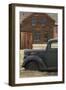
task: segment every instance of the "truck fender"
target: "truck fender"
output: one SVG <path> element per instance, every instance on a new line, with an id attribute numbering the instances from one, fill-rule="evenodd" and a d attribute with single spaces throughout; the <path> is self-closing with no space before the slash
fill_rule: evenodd
<path id="1" fill-rule="evenodd" d="M 39 66 L 39 69 L 42 70 L 46 69 L 47 67 L 43 61 L 39 56 L 31 55 L 32 56 L 28 56 L 24 61 L 24 65 L 22 66 L 26 67 L 24 66 L 31 61 L 35 61 Z"/>

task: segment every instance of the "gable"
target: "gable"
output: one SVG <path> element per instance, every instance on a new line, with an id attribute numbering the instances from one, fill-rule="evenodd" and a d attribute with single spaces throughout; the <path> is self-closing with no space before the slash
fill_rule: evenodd
<path id="1" fill-rule="evenodd" d="M 21 31 L 32 31 L 32 28 L 36 28 L 36 30 L 43 30 L 41 29 L 47 26 L 50 26 L 55 24 L 55 21 L 49 16 L 47 15 L 49 14 L 43 13 L 33 13 L 27 17 L 22 21 L 21 28 L 22 28 Z"/>

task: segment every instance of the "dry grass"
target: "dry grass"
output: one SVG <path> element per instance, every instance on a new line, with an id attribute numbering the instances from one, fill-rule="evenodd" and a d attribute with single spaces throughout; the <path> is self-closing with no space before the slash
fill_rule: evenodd
<path id="1" fill-rule="evenodd" d="M 25 77 L 36 77 L 49 76 L 53 76 L 57 75 L 57 72 L 44 72 L 36 71 L 24 70 L 25 69 L 21 70 L 20 74 L 20 78 Z"/>
<path id="2" fill-rule="evenodd" d="M 20 50 L 19 58 L 19 62 L 20 66 L 22 65 L 24 56 L 24 50 Z"/>

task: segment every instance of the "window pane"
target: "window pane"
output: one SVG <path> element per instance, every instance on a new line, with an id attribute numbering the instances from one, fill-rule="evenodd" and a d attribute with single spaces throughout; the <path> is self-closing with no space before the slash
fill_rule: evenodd
<path id="1" fill-rule="evenodd" d="M 44 18 L 41 18 L 40 23 L 42 24 L 46 24 L 47 22 L 48 21 Z"/>
<path id="2" fill-rule="evenodd" d="M 40 43 L 40 32 L 33 32 L 33 37 L 34 43 Z"/>
<path id="3" fill-rule="evenodd" d="M 56 41 L 55 43 L 51 43 L 51 48 L 58 48 L 58 43 Z"/>
<path id="4" fill-rule="evenodd" d="M 35 25 L 36 24 L 36 20 L 33 16 L 32 18 L 32 25 Z"/>

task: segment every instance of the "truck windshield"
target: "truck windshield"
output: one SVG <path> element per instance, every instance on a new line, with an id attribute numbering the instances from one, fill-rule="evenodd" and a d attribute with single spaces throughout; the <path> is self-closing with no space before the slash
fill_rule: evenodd
<path id="1" fill-rule="evenodd" d="M 51 48 L 58 48 L 58 43 L 57 42 L 53 42 L 52 44 L 51 42 Z"/>
<path id="2" fill-rule="evenodd" d="M 47 44 L 46 50 L 47 49 L 53 49 L 58 48 L 58 42 L 56 41 L 49 41 Z"/>

